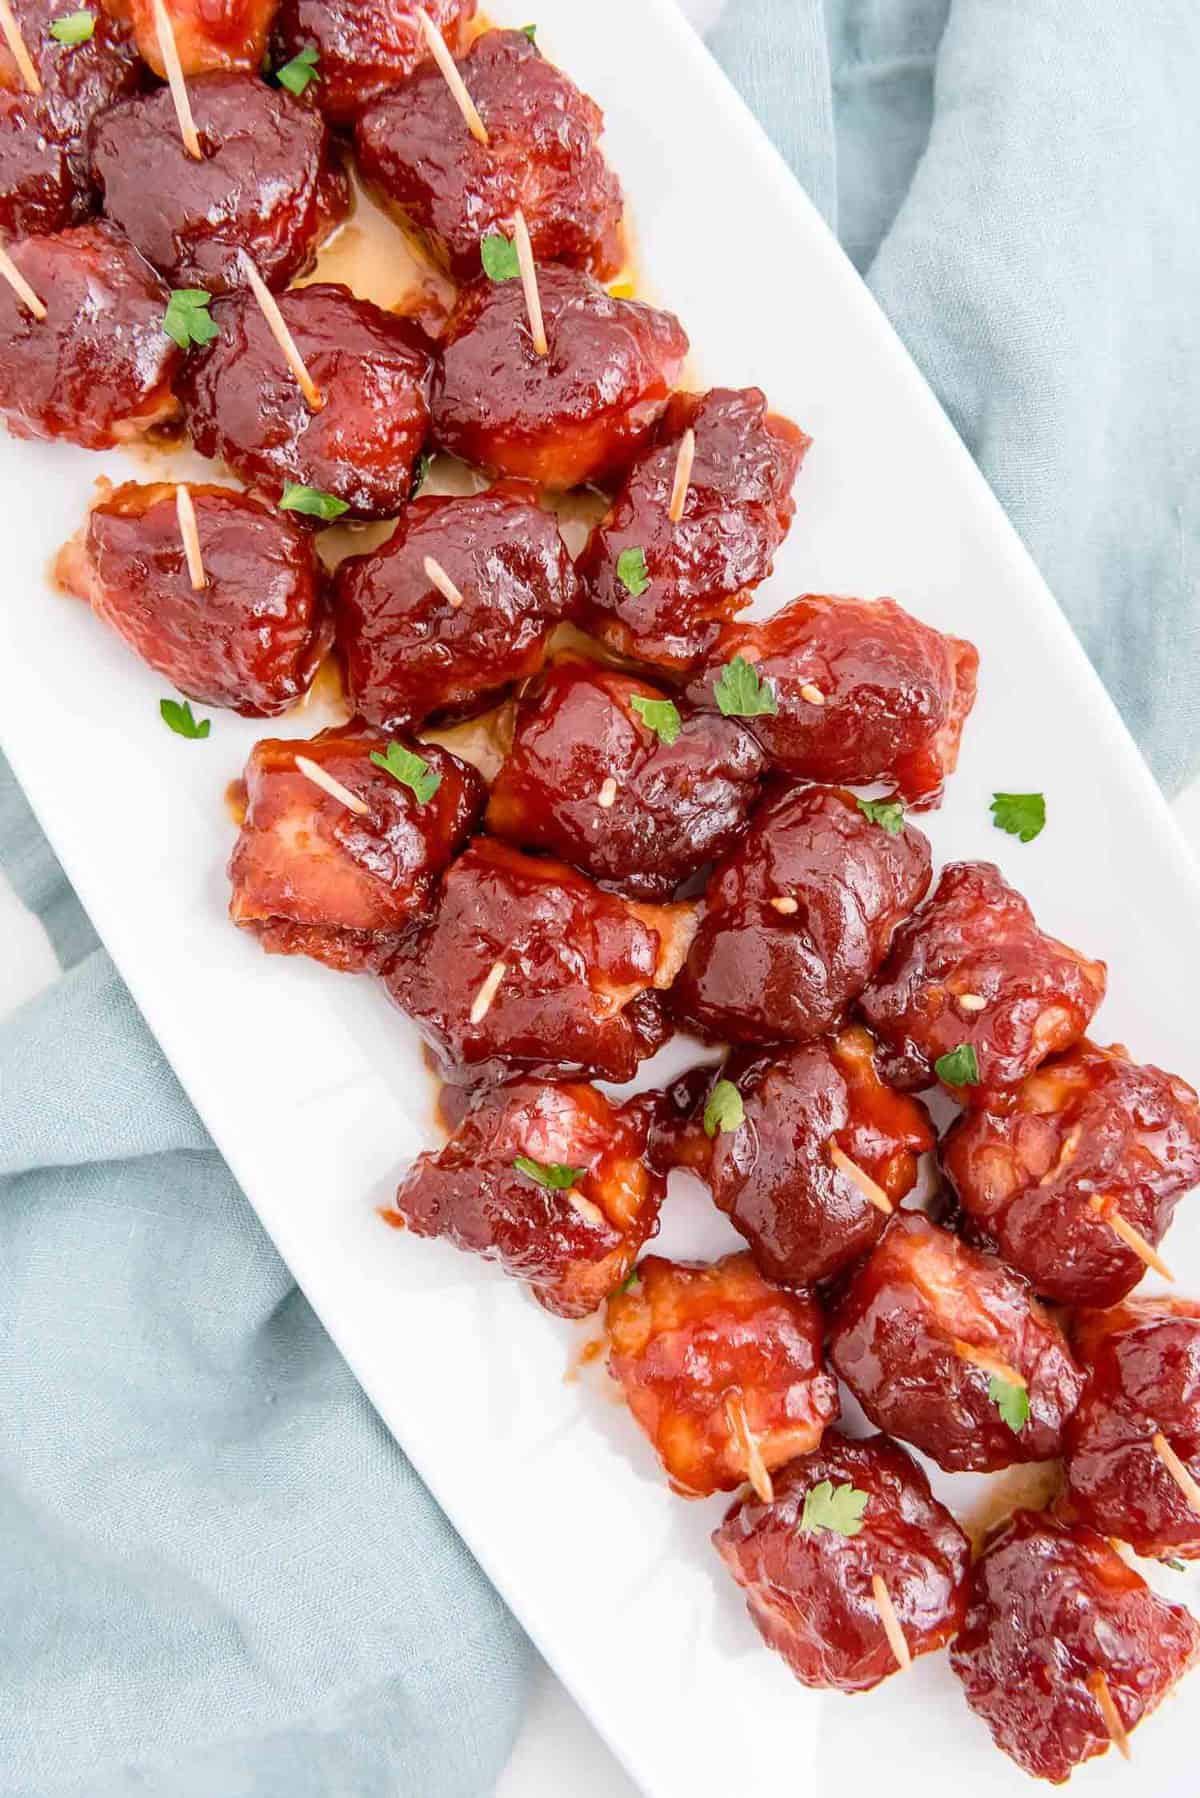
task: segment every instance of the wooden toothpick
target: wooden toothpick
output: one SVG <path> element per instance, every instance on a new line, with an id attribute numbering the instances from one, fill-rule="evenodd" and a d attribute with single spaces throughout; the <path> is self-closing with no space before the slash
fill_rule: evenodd
<path id="1" fill-rule="evenodd" d="M 485 148 L 489 143 L 489 135 L 444 38 L 424 9 L 416 8 L 416 15 L 430 53 L 438 67 L 473 137 Z"/>
<path id="2" fill-rule="evenodd" d="M 195 124 L 172 25 L 163 0 L 154 0 L 154 15 L 159 52 L 169 87 L 186 153 L 196 160 L 202 160 L 202 152 Z"/>
<path id="3" fill-rule="evenodd" d="M 203 590 L 208 584 L 203 562 L 196 515 L 190 492 L 186 485 L 181 483 L 176 485 L 175 493 L 177 516 L 191 583 L 194 590 Z"/>
<path id="4" fill-rule="evenodd" d="M 514 216 L 514 237 L 533 345 L 536 355 L 546 356 L 549 350 L 530 235 L 523 211 L 519 209 Z"/>
<path id="5" fill-rule="evenodd" d="M 725 1399 L 726 1420 L 736 1441 L 745 1466 L 747 1477 L 757 1496 L 763 1503 L 772 1503 L 774 1499 L 773 1482 L 761 1454 L 757 1439 L 749 1424 L 741 1394 L 733 1391 Z"/>
<path id="6" fill-rule="evenodd" d="M 22 303 L 37 321 L 44 321 L 47 316 L 47 308 L 23 276 L 6 249 L 0 246 L 0 275 L 7 281 Z"/>
<path id="7" fill-rule="evenodd" d="M 956 1338 L 952 1343 L 953 1350 L 959 1358 L 989 1374 L 1023 1390 L 1028 1390 L 1028 1382 L 1023 1374 L 988 1351 Z"/>
<path id="8" fill-rule="evenodd" d="M 1169 1282 L 1174 1283 L 1174 1275 L 1146 1238 L 1139 1232 L 1116 1210 L 1108 1208 L 1108 1202 L 1102 1195 L 1093 1195 L 1089 1202 L 1092 1210 L 1103 1219 L 1123 1243 L 1145 1264 Z"/>
<path id="9" fill-rule="evenodd" d="M 669 510 L 670 523 L 677 524 L 682 520 L 689 490 L 696 452 L 696 439 L 694 430 L 688 427 L 680 440 Z"/>
<path id="10" fill-rule="evenodd" d="M 884 1214 L 890 1216 L 894 1210 L 894 1205 L 882 1188 L 862 1169 L 845 1154 L 836 1142 L 831 1141 L 828 1150 L 831 1163 L 856 1186 L 868 1201 Z"/>
<path id="11" fill-rule="evenodd" d="M 804 683 L 799 689 L 801 697 L 811 704 L 819 707 L 825 705 L 825 695 L 814 683 Z"/>
<path id="12" fill-rule="evenodd" d="M 464 603 L 464 596 L 440 563 L 431 556 L 426 556 L 423 561 L 423 570 L 430 583 L 448 602 L 452 606 L 457 608 Z"/>
<path id="13" fill-rule="evenodd" d="M 871 1583 L 873 1596 L 887 1640 L 900 1670 L 907 1671 L 912 1665 L 912 1656 L 887 1586 L 880 1575 L 873 1573 Z"/>
<path id="14" fill-rule="evenodd" d="M 293 765 L 303 776 L 357 815 L 366 815 L 370 809 L 364 801 L 338 781 L 321 766 L 310 758 L 297 754 Z"/>
<path id="15" fill-rule="evenodd" d="M 25 43 L 17 20 L 9 0 L 0 0 L 0 27 L 10 52 L 28 91 L 35 96 L 40 96 L 44 90 L 41 81 Z"/>
<path id="16" fill-rule="evenodd" d="M 266 285 L 249 255 L 243 250 L 241 254 L 242 265 L 250 288 L 263 313 L 265 320 L 302 392 L 309 409 L 314 412 L 320 411 L 325 403 L 325 398 L 313 380 L 300 354 L 275 298 Z"/>
<path id="17" fill-rule="evenodd" d="M 1113 1699 L 1107 1679 L 1102 1670 L 1096 1669 L 1088 1676 L 1087 1684 L 1098 1705 L 1111 1741 L 1126 1761 L 1131 1760 L 1131 1749 L 1128 1735 Z"/>
<path id="18" fill-rule="evenodd" d="M 1183 1495 L 1192 1511 L 1200 1517 L 1200 1485 L 1193 1476 L 1187 1466 L 1171 1446 L 1162 1431 L 1155 1433 L 1152 1439 L 1152 1446 L 1156 1455 Z"/>
<path id="19" fill-rule="evenodd" d="M 501 960 L 497 960 L 493 965 L 477 994 L 471 1008 L 469 1020 L 472 1025 L 478 1025 L 486 1015 L 507 972 L 507 965 Z"/>

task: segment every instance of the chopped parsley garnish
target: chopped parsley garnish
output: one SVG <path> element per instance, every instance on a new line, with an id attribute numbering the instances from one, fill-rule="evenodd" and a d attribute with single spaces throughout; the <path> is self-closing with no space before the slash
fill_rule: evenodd
<path id="1" fill-rule="evenodd" d="M 206 289 L 183 289 L 172 291 L 163 319 L 163 329 L 181 349 L 187 350 L 191 345 L 204 346 L 219 335 L 219 328 L 208 312 L 212 296 Z"/>
<path id="2" fill-rule="evenodd" d="M 560 1191 L 568 1190 L 587 1174 L 587 1169 L 583 1167 L 572 1167 L 565 1164 L 545 1164 L 524 1155 L 515 1157 L 513 1167 L 543 1188 Z"/>
<path id="3" fill-rule="evenodd" d="M 636 1263 L 626 1277 L 615 1290 L 615 1294 L 625 1294 L 639 1282 L 639 1270 Z"/>
<path id="4" fill-rule="evenodd" d="M 617 560 L 617 577 L 632 597 L 637 597 L 644 593 L 650 585 L 650 578 L 644 549 L 638 545 L 623 550 Z"/>
<path id="5" fill-rule="evenodd" d="M 863 815 L 871 822 L 879 826 L 888 834 L 894 836 L 899 834 L 903 828 L 905 815 L 903 806 L 899 801 L 873 800 L 858 798 L 856 802 Z"/>
<path id="6" fill-rule="evenodd" d="M 193 714 L 190 702 L 163 698 L 160 702 L 160 714 L 164 722 L 175 733 L 186 739 L 198 740 L 209 737 L 212 722 L 207 718 L 197 721 Z"/>
<path id="7" fill-rule="evenodd" d="M 278 82 L 294 95 L 299 96 L 303 94 L 311 82 L 322 78 L 317 68 L 320 53 L 315 45 L 305 47 L 292 59 L 276 71 Z"/>
<path id="8" fill-rule="evenodd" d="M 423 805 L 433 798 L 441 784 L 442 775 L 433 768 L 424 759 L 395 742 L 389 742 L 386 753 L 372 752 L 369 760 L 390 775 L 399 783 L 412 791 L 419 804 Z"/>
<path id="9" fill-rule="evenodd" d="M 711 1139 L 719 1133 L 735 1132 L 744 1123 L 744 1104 L 738 1088 L 729 1080 L 722 1078 L 714 1085 L 703 1114 L 703 1128 Z"/>
<path id="10" fill-rule="evenodd" d="M 80 10 L 54 20 L 49 27 L 50 35 L 60 43 L 69 47 L 78 45 L 92 39 L 95 27 L 95 15 L 89 10 Z"/>
<path id="11" fill-rule="evenodd" d="M 1019 838 L 1022 843 L 1032 842 L 1041 832 L 1046 824 L 1046 801 L 1042 793 L 995 793 L 990 809 L 996 827 Z"/>
<path id="12" fill-rule="evenodd" d="M 633 695 L 630 702 L 633 709 L 637 712 L 649 729 L 657 734 L 664 744 L 671 745 L 678 739 L 681 728 L 680 712 L 672 701 L 652 698 L 644 695 Z"/>
<path id="13" fill-rule="evenodd" d="M 503 283 L 519 277 L 520 267 L 516 243 L 497 231 L 484 236 L 481 243 L 481 260 L 485 273 L 494 283 Z"/>
<path id="14" fill-rule="evenodd" d="M 935 1062 L 935 1071 L 939 1079 L 949 1086 L 964 1087 L 979 1084 L 979 1071 L 976 1051 L 971 1044 L 959 1044 L 954 1050 L 938 1058 Z"/>
<path id="15" fill-rule="evenodd" d="M 536 36 L 537 28 L 536 24 L 531 23 L 520 28 L 521 32 L 528 38 L 530 42 L 536 44 Z"/>
<path id="16" fill-rule="evenodd" d="M 738 654 L 726 665 L 714 687 L 714 694 L 722 716 L 749 717 L 778 714 L 778 706 L 774 691 L 769 684 L 761 679 L 754 665 Z"/>
<path id="17" fill-rule="evenodd" d="M 309 486 L 293 483 L 286 483 L 279 504 L 281 509 L 290 510 L 328 522 L 338 518 L 349 509 L 348 503 L 328 493 Z"/>
<path id="18" fill-rule="evenodd" d="M 1162 1565 L 1174 1571 L 1182 1573 L 1188 1570 L 1185 1563 L 1179 1559 L 1171 1558 L 1167 1558 L 1162 1561 Z"/>
<path id="19" fill-rule="evenodd" d="M 996 1407 L 1002 1420 L 1013 1433 L 1019 1435 L 1028 1421 L 1030 1414 L 1030 1403 L 1027 1390 L 1023 1387 L 1006 1380 L 998 1375 L 992 1375 L 988 1382 L 988 1398 Z"/>
<path id="20" fill-rule="evenodd" d="M 836 1487 L 826 1478 L 806 1492 L 800 1523 L 801 1532 L 814 1533 L 822 1530 L 853 1538 L 863 1530 L 863 1515 L 869 1500 L 869 1494 L 857 1489 L 849 1482 Z"/>

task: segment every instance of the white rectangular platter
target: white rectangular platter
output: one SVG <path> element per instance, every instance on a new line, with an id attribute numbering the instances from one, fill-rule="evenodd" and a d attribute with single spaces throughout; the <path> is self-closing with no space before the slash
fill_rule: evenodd
<path id="1" fill-rule="evenodd" d="M 376 1215 L 401 1165 L 431 1137 L 431 1090 L 412 1030 L 371 983 L 266 955 L 227 923 L 224 867 L 233 834 L 222 796 L 263 728 L 218 712 L 207 742 L 181 742 L 158 719 L 161 683 L 78 603 L 47 590 L 47 558 L 80 521 L 95 476 L 143 474 L 125 458 L 20 445 L 0 436 L 0 494 L 8 574 L 0 617 L 0 738 L 71 878 L 153 1029 L 262 1220 L 379 1411 L 547 1657 L 652 1798 L 755 1798 L 810 1789 L 907 1798 L 1000 1798 L 1031 1790 L 966 1709 L 943 1655 L 857 1700 L 806 1692 L 760 1643 L 706 1539 L 724 1507 L 672 1497 L 630 1418 L 607 1400 L 602 1370 L 566 1377 L 584 1339 L 478 1261 L 385 1230 Z M 982 654 L 982 689 L 945 807 L 927 823 L 937 856 L 997 858 L 1050 930 L 1111 963 L 1111 988 L 1096 1033 L 1195 1080 L 1200 1076 L 1200 879 L 1158 792 L 1032 563 L 897 339 L 784 165 L 669 0 L 538 0 L 540 43 L 607 110 L 609 155 L 627 186 L 650 294 L 679 312 L 693 339 L 695 373 L 706 382 L 759 385 L 815 438 L 799 484 L 797 520 L 760 610 L 807 590 L 894 596 L 933 625 L 974 639 Z M 1195 1789 L 1187 1689 L 1136 1737 L 1137 1789 L 1179 1798 Z M 668 1252 L 710 1254 L 734 1240 L 695 1186 L 672 1196 L 661 1240 Z M 1046 790 L 1050 825 L 1028 848 L 994 830 L 987 809 L 994 790 Z M 1171 1261 L 1200 1290 L 1200 1213 L 1184 1207 L 1171 1240 Z M 1078 1790 L 1129 1793 L 1130 1773 L 1111 1755 L 1076 1778 Z M 943 1477 L 938 1490 L 969 1514 L 979 1492 Z M 1200 1581 L 1167 1573 L 1165 1591 L 1200 1599 Z M 527 9 L 506 0 L 489 9 L 502 23 L 524 24 Z M 308 735 L 314 720 L 300 713 L 283 730 Z"/>

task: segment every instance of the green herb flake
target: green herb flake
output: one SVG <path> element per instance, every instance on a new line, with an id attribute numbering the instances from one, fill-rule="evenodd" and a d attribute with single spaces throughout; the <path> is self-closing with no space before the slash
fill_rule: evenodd
<path id="1" fill-rule="evenodd" d="M 1186 1564 L 1181 1560 L 1173 1558 L 1166 1558 L 1160 1563 L 1165 1567 L 1177 1572 L 1183 1573 L 1188 1571 Z"/>
<path id="2" fill-rule="evenodd" d="M 490 232 L 481 240 L 481 260 L 484 271 L 493 282 L 502 283 L 518 278 L 520 274 L 519 260 L 515 242 L 498 232 Z"/>
<path id="3" fill-rule="evenodd" d="M 801 1532 L 808 1533 L 826 1531 L 848 1537 L 857 1536 L 863 1529 L 863 1516 L 870 1496 L 847 1482 L 836 1487 L 826 1478 L 806 1492 L 800 1523 Z"/>
<path id="4" fill-rule="evenodd" d="M 546 1164 L 529 1157 L 523 1155 L 515 1157 L 513 1167 L 545 1189 L 559 1191 L 569 1190 L 586 1175 L 588 1170 L 583 1167 L 574 1167 L 564 1164 Z"/>
<path id="5" fill-rule="evenodd" d="M 409 495 L 410 501 L 418 496 L 429 474 L 433 459 L 432 453 L 422 452 L 417 458 L 414 464 Z"/>
<path id="6" fill-rule="evenodd" d="M 630 1291 L 639 1281 L 639 1269 L 636 1263 L 626 1277 L 615 1289 L 613 1296 L 621 1295 Z"/>
<path id="7" fill-rule="evenodd" d="M 722 1078 L 713 1087 L 703 1114 L 703 1128 L 711 1139 L 719 1133 L 735 1132 L 744 1123 L 744 1104 L 738 1088 L 729 1080 Z"/>
<path id="8" fill-rule="evenodd" d="M 537 25 L 532 23 L 520 28 L 522 34 L 526 36 L 531 43 L 536 44 L 536 39 Z"/>
<path id="9" fill-rule="evenodd" d="M 760 715 L 775 715 L 779 711 L 775 694 L 769 683 L 762 680 L 753 664 L 738 654 L 726 665 L 714 687 L 714 695 L 722 715 L 749 718 Z"/>
<path id="10" fill-rule="evenodd" d="M 163 329 L 181 349 L 206 345 L 219 335 L 219 329 L 208 311 L 212 296 L 206 289 L 184 289 L 172 291 L 163 319 Z"/>
<path id="11" fill-rule="evenodd" d="M 316 46 L 306 46 L 292 59 L 276 71 L 278 82 L 295 96 L 302 95 L 312 81 L 322 79 L 317 67 L 319 52 Z"/>
<path id="12" fill-rule="evenodd" d="M 1033 841 L 1044 829 L 1046 821 L 1046 801 L 1042 793 L 995 793 L 990 809 L 995 826 L 1025 843 Z"/>
<path id="13" fill-rule="evenodd" d="M 410 789 L 421 806 L 428 803 L 436 793 L 442 781 L 442 775 L 421 757 L 393 741 L 388 744 L 386 753 L 372 752 L 369 760 L 390 775 L 400 784 Z"/>
<path id="14" fill-rule="evenodd" d="M 631 697 L 631 705 L 651 731 L 657 734 L 664 744 L 670 746 L 678 739 L 681 729 L 681 716 L 675 704 L 669 700 L 662 700 L 639 694 Z"/>
<path id="15" fill-rule="evenodd" d="M 873 800 L 858 798 L 856 802 L 859 809 L 867 820 L 879 826 L 889 835 L 896 836 L 903 830 L 905 814 L 903 805 L 899 801 Z"/>
<path id="16" fill-rule="evenodd" d="M 1021 1434 L 1030 1417 L 1030 1403 L 1028 1393 L 1024 1387 L 1005 1380 L 1000 1375 L 992 1375 L 989 1380 L 988 1391 L 989 1400 L 996 1406 L 1001 1418 L 1010 1430 L 1017 1435 Z"/>
<path id="17" fill-rule="evenodd" d="M 622 551 L 618 558 L 616 571 L 618 579 L 632 597 L 638 597 L 648 589 L 651 583 L 644 549 L 640 546 L 633 546 Z"/>
<path id="18" fill-rule="evenodd" d="M 980 1079 L 976 1051 L 971 1044 L 959 1044 L 954 1050 L 938 1058 L 935 1063 L 935 1072 L 940 1080 L 952 1087 L 976 1086 Z"/>
<path id="19" fill-rule="evenodd" d="M 164 697 L 160 702 L 160 714 L 163 721 L 173 733 L 190 740 L 201 740 L 209 736 L 212 722 L 207 718 L 197 721 L 193 714 L 190 702 L 180 702 Z"/>
<path id="20" fill-rule="evenodd" d="M 330 494 L 309 486 L 289 482 L 284 488 L 279 504 L 281 508 L 329 522 L 339 517 L 349 509 L 348 503 Z"/>
<path id="21" fill-rule="evenodd" d="M 73 47 L 88 41 L 92 38 L 95 27 L 95 15 L 89 10 L 80 10 L 54 20 L 49 27 L 50 35 L 57 41 L 67 47 Z"/>

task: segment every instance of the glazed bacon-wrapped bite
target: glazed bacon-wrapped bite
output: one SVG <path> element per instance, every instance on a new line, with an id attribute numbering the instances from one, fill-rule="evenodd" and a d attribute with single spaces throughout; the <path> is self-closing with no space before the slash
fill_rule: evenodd
<path id="1" fill-rule="evenodd" d="M 458 66 L 489 137 L 485 146 L 470 133 L 440 71 L 430 63 L 361 112 L 355 124 L 356 155 L 363 177 L 377 197 L 415 231 L 458 280 L 470 280 L 480 273 L 481 239 L 496 231 L 509 235 L 514 213 L 523 210 L 536 258 L 585 269 L 599 280 L 610 279 L 623 264 L 621 188 L 597 146 L 604 122 L 599 107 L 542 56 L 525 31 L 492 30 L 477 39 Z"/>
<path id="2" fill-rule="evenodd" d="M 310 741 L 260 740 L 245 770 L 245 818 L 230 864 L 232 919 L 257 936 L 269 953 L 306 954 L 342 972 L 375 970 L 394 949 L 397 936 L 428 914 L 445 868 L 466 842 L 483 806 L 484 785 L 477 771 L 442 748 L 396 742 L 354 725 L 326 730 Z"/>
<path id="3" fill-rule="evenodd" d="M 644 899 L 665 899 L 700 866 L 738 840 L 757 796 L 764 759 L 751 734 L 736 722 L 701 714 L 682 716 L 667 693 L 642 680 L 589 662 L 565 659 L 549 669 L 539 686 L 521 699 L 511 751 L 493 786 L 487 817 L 488 830 L 506 840 L 562 857 L 602 882 Z"/>
<path id="4" fill-rule="evenodd" d="M 332 158 L 328 132 L 319 114 L 283 90 L 269 87 L 253 75 L 213 73 L 187 84 L 203 155 L 198 162 L 184 148 L 170 92 L 164 87 L 114 108 L 96 124 L 92 162 L 108 215 L 175 289 L 204 288 L 217 294 L 245 288 L 244 251 L 269 287 L 281 287 L 314 267 L 318 245 L 347 211 L 350 193 L 343 174 Z"/>
<path id="5" fill-rule="evenodd" d="M 478 281 L 463 290 L 445 331 L 434 395 L 434 436 L 439 446 L 475 464 L 563 490 L 619 475 L 649 435 L 667 403 L 689 349 L 687 337 L 675 316 L 638 302 L 613 298 L 587 274 L 560 267 L 541 267 L 538 276 L 549 353 L 540 356 L 534 348 L 520 280 Z"/>
<path id="6" fill-rule="evenodd" d="M 748 1478 L 764 1499 L 772 1498 L 771 1471 L 815 1447 L 840 1410 L 836 1381 L 825 1369 L 822 1348 L 823 1319 L 819 1306 L 809 1294 L 785 1291 L 762 1279 L 748 1254 L 737 1254 L 705 1267 L 648 1256 L 638 1264 L 636 1282 L 609 1298 L 606 1319 L 610 1369 L 634 1415 L 651 1440 L 676 1491 L 692 1497 L 733 1489 Z"/>
<path id="7" fill-rule="evenodd" d="M 1200 1306 L 1193 1301 L 1160 1298 L 1130 1301 L 1111 1310 L 1088 1314 L 1076 1321 L 1075 1350 L 1088 1382 L 1065 1436 L 1068 1497 L 1075 1515 L 1104 1535 L 1124 1540 L 1138 1553 L 1150 1557 L 1200 1559 Z"/>
<path id="8" fill-rule="evenodd" d="M 666 1182 L 648 1166 L 644 1154 L 651 1101 L 639 1098 L 618 1107 L 592 1086 L 520 1080 L 490 1089 L 474 1100 L 446 1147 L 419 1157 L 400 1185 L 394 1204 L 401 1221 L 418 1236 L 446 1238 L 457 1247 L 499 1262 L 508 1275 L 529 1283 L 538 1302 L 557 1315 L 579 1319 L 595 1310 L 628 1273 L 642 1244 L 656 1231 Z"/>
<path id="9" fill-rule="evenodd" d="M 280 296 L 279 307 L 323 403 L 317 411 L 311 410 L 252 295 L 243 292 L 216 303 L 211 314 L 220 334 L 204 353 L 192 353 L 180 388 L 194 445 L 202 455 L 222 459 L 245 483 L 277 501 L 288 484 L 308 487 L 339 502 L 355 517 L 371 519 L 397 516 L 409 498 L 414 464 L 427 434 L 432 350 L 418 326 L 355 296 L 339 284 L 315 284 Z"/>
<path id="10" fill-rule="evenodd" d="M 99 11 L 93 14 L 90 36 L 81 42 L 64 43 L 52 36 L 50 26 L 65 15 L 62 0 L 14 0 L 12 9 L 41 84 L 41 94 L 29 93 L 4 40 L 0 36 L 0 231 L 7 237 L 51 233 L 82 222 L 95 211 L 96 199 L 90 168 L 89 140 L 92 123 L 108 107 L 139 90 L 142 72 L 132 40 L 123 25 Z"/>
<path id="11" fill-rule="evenodd" d="M 1084 1384 L 1059 1328 L 1040 1307 L 1027 1283 L 996 1260 L 973 1249 L 917 1212 L 898 1212 L 873 1251 L 854 1276 L 833 1317 L 830 1342 L 832 1361 L 875 1426 L 912 1443 L 948 1471 L 987 1471 L 1059 1454 L 1063 1430 Z"/>
<path id="12" fill-rule="evenodd" d="M 701 922 L 671 1001 L 677 1015 L 706 1038 L 731 1041 L 810 1040 L 837 1026 L 849 1006 L 884 961 L 898 926 L 919 902 L 929 883 L 931 860 L 928 839 L 891 808 L 865 807 L 843 789 L 775 784 L 744 837 L 713 872 L 704 895 Z"/>
<path id="13" fill-rule="evenodd" d="M 953 1638 L 963 1621 L 970 1561 L 969 1542 L 947 1509 L 933 1497 L 925 1473 L 904 1450 L 881 1435 L 853 1442 L 830 1430 L 816 1451 L 794 1462 L 776 1477 L 773 1503 L 747 1497 L 735 1504 L 711 1540 L 734 1578 L 746 1590 L 748 1612 L 762 1636 L 805 1686 L 855 1692 L 869 1690 L 917 1656 L 938 1650 Z"/>
<path id="14" fill-rule="evenodd" d="M 1200 1654 L 1200 1627 L 1184 1608 L 1161 1600 L 1103 1538 L 1085 1527 L 1061 1524 L 1041 1513 L 1021 1510 L 1003 1528 L 973 1568 L 965 1625 L 951 1649 L 951 1664 L 962 1683 L 968 1704 L 989 1727 L 995 1744 L 1031 1776 L 1062 1784 L 1081 1763 L 1105 1751 L 1153 1711 Z"/>
<path id="15" fill-rule="evenodd" d="M 190 698 L 258 717 L 282 712 L 305 695 L 328 644 L 330 633 L 322 602 L 321 578 L 309 535 L 247 495 L 221 486 L 194 486 L 189 489 L 205 575 L 203 587 L 193 587 L 181 533 L 174 483 L 121 486 L 93 508 L 85 528 L 61 550 L 55 570 L 60 584 L 83 599 L 128 642 L 139 656 Z"/>
<path id="16" fill-rule="evenodd" d="M 578 585 L 573 564 L 552 514 L 536 506 L 534 490 L 512 482 L 474 497 L 422 497 L 407 507 L 388 541 L 376 551 L 341 562 L 334 587 L 338 639 L 353 703 L 363 716 L 385 728 L 414 726 L 435 715 L 454 717 L 483 709 L 510 683 L 525 679 L 542 668 L 551 631 L 577 609 Z"/>
<path id="17" fill-rule="evenodd" d="M 315 47 L 319 79 L 309 91 L 332 124 L 350 126 L 363 105 L 405 82 L 429 55 L 418 17 L 419 0 L 283 0 L 276 19 L 274 38 L 276 67 Z M 477 0 L 425 0 L 423 8 L 454 54 L 466 48 Z M 458 129 L 463 129 L 461 115 L 457 115 Z"/>
<path id="18" fill-rule="evenodd" d="M 1004 1108 L 1012 1103 L 1013 1089 L 1048 1057 L 1081 1038 L 1105 993 L 1107 969 L 1040 930 L 1028 903 L 1003 878 L 994 863 L 948 863 L 927 903 L 897 931 L 889 957 L 859 1000 L 863 1014 L 883 1045 L 881 1064 L 889 1081 L 911 1089 L 931 1085 L 936 1077 L 964 1104 Z"/>
<path id="19" fill-rule="evenodd" d="M 279 0 L 163 0 L 184 75 L 190 77 L 212 70 L 258 71 L 262 67 L 270 26 Z M 154 0 L 103 0 L 109 11 L 131 22 L 140 54 L 158 76 L 164 78 Z"/>
<path id="20" fill-rule="evenodd" d="M 1140 1255 L 1126 1240 L 1130 1228 L 1150 1246 L 1161 1243 L 1180 1197 L 1200 1181 L 1200 1097 L 1183 1081 L 1152 1066 L 1138 1066 L 1119 1046 L 1106 1049 L 1085 1041 L 1026 1076 L 1003 1113 L 979 1109 L 962 1116 L 942 1143 L 941 1162 L 974 1226 L 1046 1297 L 1067 1305 L 1101 1307 L 1117 1304 L 1140 1280 L 1145 1270 L 1145 1250 Z"/>
<path id="21" fill-rule="evenodd" d="M 685 1077 L 671 1093 L 689 1121 L 672 1132 L 669 1120 L 655 1135 L 660 1160 L 689 1167 L 709 1184 L 715 1202 L 752 1246 L 756 1262 L 770 1277 L 792 1284 L 809 1284 L 832 1277 L 867 1252 L 880 1238 L 892 1211 L 916 1185 L 919 1156 L 933 1147 L 934 1133 L 923 1105 L 884 1086 L 875 1070 L 871 1037 L 859 1027 L 781 1054 L 747 1049 L 735 1052 L 718 1072 Z"/>
<path id="22" fill-rule="evenodd" d="M 723 626 L 748 603 L 755 587 L 770 574 L 775 552 L 786 535 L 794 513 L 793 487 L 810 439 L 787 419 L 768 412 L 764 394 L 753 389 L 674 394 L 650 445 L 638 456 L 605 519 L 595 528 L 579 563 L 588 590 L 590 629 L 621 653 L 676 670 L 688 670 L 715 644 Z M 680 518 L 673 522 L 671 512 L 683 438 L 689 430 L 694 436 L 694 456 Z"/>
<path id="23" fill-rule="evenodd" d="M 118 230 L 100 220 L 49 236 L 29 238 L 11 249 L 12 258 L 47 312 L 37 319 L 6 283 L 0 284 L 0 414 L 17 437 L 67 440 L 89 449 L 106 449 L 130 440 L 173 418 L 179 411 L 173 388 L 182 352 L 162 328 L 169 293 L 163 281 Z"/>
<path id="24" fill-rule="evenodd" d="M 481 838 L 449 869 L 439 910 L 426 927 L 405 942 L 384 974 L 388 990 L 401 1008 L 414 1018 L 447 1064 L 447 1077 L 462 1083 L 500 1077 L 516 1068 L 541 1075 L 588 1075 L 621 1083 L 632 1078 L 640 1062 L 660 1047 L 667 1034 L 659 992 L 671 983 L 685 952 L 692 912 L 687 905 L 646 906 L 606 893 L 563 863 L 522 855 L 505 845 Z"/>
<path id="25" fill-rule="evenodd" d="M 765 621 L 726 625 L 689 689 L 695 703 L 752 719 L 754 732 L 780 770 L 807 779 L 848 784 L 891 783 L 904 801 L 925 808 L 939 801 L 945 781 L 956 765 L 963 726 L 974 702 L 979 655 L 972 645 L 926 626 L 889 599 L 871 601 L 810 595 L 792 601 Z"/>

